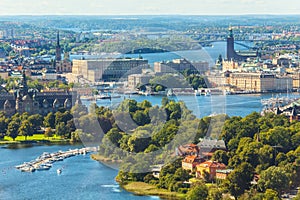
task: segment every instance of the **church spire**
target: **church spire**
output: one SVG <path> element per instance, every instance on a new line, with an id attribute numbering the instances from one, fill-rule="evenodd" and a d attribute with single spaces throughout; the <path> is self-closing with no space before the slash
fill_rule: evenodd
<path id="1" fill-rule="evenodd" d="M 59 31 L 57 31 L 57 45 L 55 46 L 60 47 L 60 42 L 59 35 Z"/>
<path id="2" fill-rule="evenodd" d="M 57 31 L 57 37 L 56 52 L 56 61 L 61 61 L 61 49 L 59 35 L 59 31 Z"/>

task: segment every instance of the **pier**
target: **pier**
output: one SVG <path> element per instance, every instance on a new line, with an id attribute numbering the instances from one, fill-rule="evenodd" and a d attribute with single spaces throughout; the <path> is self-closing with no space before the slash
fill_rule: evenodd
<path id="1" fill-rule="evenodd" d="M 23 172 L 33 172 L 37 170 L 39 171 L 44 170 L 49 170 L 55 162 L 62 161 L 67 158 L 78 155 L 85 155 L 91 152 L 96 152 L 98 148 L 94 147 L 84 147 L 86 148 L 76 149 L 71 149 L 67 151 L 60 151 L 53 153 L 44 152 L 43 154 L 39 156 L 34 160 L 28 162 L 24 162 L 23 164 L 15 166 L 15 168 Z"/>

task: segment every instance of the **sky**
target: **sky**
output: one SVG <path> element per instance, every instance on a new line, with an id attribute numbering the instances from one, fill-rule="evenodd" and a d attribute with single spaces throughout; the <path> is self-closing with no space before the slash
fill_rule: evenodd
<path id="1" fill-rule="evenodd" d="M 182 15 L 229 15 L 258 14 L 300 14 L 300 0 L 184 0 L 186 1 L 180 0 L 12 0 L 0 0 L 0 15 L 62 15 L 66 14 L 71 15 L 138 15 L 142 14 L 149 15 L 175 14 Z"/>

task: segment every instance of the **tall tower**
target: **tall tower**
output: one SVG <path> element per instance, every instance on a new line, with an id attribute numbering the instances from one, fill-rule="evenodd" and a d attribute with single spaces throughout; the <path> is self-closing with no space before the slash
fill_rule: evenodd
<path id="1" fill-rule="evenodd" d="M 56 61 L 58 61 L 56 62 L 61 61 L 61 48 L 59 38 L 59 30 L 57 33 L 57 37 L 56 52 Z"/>
<path id="2" fill-rule="evenodd" d="M 227 59 L 230 60 L 235 58 L 236 57 L 236 53 L 234 49 L 234 42 L 233 31 L 231 27 L 229 27 L 229 34 L 227 38 Z"/>
<path id="3" fill-rule="evenodd" d="M 20 83 L 19 82 L 20 94 L 22 96 L 24 96 L 28 94 L 28 90 L 27 79 L 25 74 L 25 70 L 23 70 L 22 73 L 22 79 Z"/>

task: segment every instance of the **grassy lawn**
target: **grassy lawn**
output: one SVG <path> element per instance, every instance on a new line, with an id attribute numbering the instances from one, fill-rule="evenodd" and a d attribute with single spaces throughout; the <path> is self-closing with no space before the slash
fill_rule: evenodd
<path id="1" fill-rule="evenodd" d="M 128 184 L 124 185 L 122 185 L 123 188 L 128 191 L 138 195 L 153 195 L 163 197 L 169 199 L 185 199 L 186 194 L 182 194 L 175 192 L 171 192 L 165 189 L 159 189 L 152 185 L 142 182 L 129 182 Z"/>
<path id="2" fill-rule="evenodd" d="M 44 136 L 44 134 L 34 134 L 33 136 L 29 136 L 28 135 L 27 140 L 36 141 L 40 141 L 47 140 L 51 142 L 67 141 L 69 140 L 64 139 L 59 136 L 54 135 L 53 137 L 49 137 L 49 138 Z M 19 143 L 17 142 L 25 141 L 25 137 L 23 136 L 17 136 L 17 137 L 14 142 L 13 139 L 7 136 L 5 136 L 3 140 L 0 140 L 0 144 Z"/>

